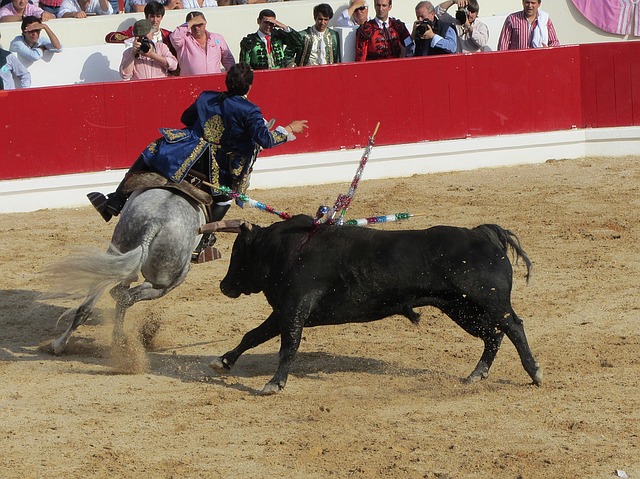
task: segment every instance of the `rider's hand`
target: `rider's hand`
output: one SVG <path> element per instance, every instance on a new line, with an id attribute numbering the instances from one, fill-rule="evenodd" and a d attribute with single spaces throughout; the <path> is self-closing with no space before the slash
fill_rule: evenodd
<path id="1" fill-rule="evenodd" d="M 304 129 L 308 128 L 307 121 L 308 120 L 294 120 L 287 126 L 291 129 L 292 133 L 302 133 Z"/>

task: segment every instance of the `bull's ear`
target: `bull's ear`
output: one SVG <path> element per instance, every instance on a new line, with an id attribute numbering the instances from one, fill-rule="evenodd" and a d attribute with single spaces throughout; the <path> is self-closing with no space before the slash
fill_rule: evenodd
<path id="1" fill-rule="evenodd" d="M 249 222 L 243 221 L 240 225 L 240 232 L 249 232 L 253 230 L 256 225 L 253 224 Z"/>

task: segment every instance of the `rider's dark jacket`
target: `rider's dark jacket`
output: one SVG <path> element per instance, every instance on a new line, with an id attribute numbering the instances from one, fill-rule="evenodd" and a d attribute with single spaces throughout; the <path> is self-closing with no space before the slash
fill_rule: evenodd
<path id="1" fill-rule="evenodd" d="M 224 93 L 205 91 L 198 98 L 183 114 L 181 120 L 187 127 L 183 129 L 160 128 L 162 137 L 149 145 L 142 154 L 146 163 L 174 182 L 182 181 L 190 169 L 199 159 L 203 159 L 206 166 L 210 182 L 216 186 L 227 186 L 239 193 L 244 193 L 257 147 L 271 148 L 287 141 L 286 131 L 282 127 L 270 132 L 259 108 L 244 96 L 234 95 L 228 96 Z"/>

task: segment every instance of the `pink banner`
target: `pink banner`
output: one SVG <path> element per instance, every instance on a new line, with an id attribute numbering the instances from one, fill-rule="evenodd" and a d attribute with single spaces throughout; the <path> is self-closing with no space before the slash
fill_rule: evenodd
<path id="1" fill-rule="evenodd" d="M 623 35 L 631 35 L 640 36 L 640 8 L 638 4 L 640 0 L 572 0 L 577 9 L 593 24 L 599 28 L 607 32 Z"/>

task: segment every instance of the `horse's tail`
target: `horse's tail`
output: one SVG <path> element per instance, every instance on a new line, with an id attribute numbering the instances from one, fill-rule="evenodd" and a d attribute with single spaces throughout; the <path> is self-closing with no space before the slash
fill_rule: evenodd
<path id="1" fill-rule="evenodd" d="M 77 296 L 102 295 L 109 286 L 124 281 L 135 281 L 140 271 L 143 258 L 143 245 L 125 253 L 120 253 L 111 246 L 107 252 L 101 250 L 89 249 L 75 253 L 48 267 L 47 271 L 52 277 L 52 289 L 57 293 L 64 293 L 71 296 Z"/>
<path id="2" fill-rule="evenodd" d="M 507 254 L 510 247 L 515 256 L 515 262 L 517 265 L 518 258 L 522 258 L 525 263 L 527 269 L 526 278 L 528 284 L 532 270 L 532 264 L 528 256 L 521 246 L 518 237 L 511 231 L 496 224 L 484 224 L 476 227 L 476 229 L 483 231 L 490 239 L 490 240 L 503 249 Z"/>

